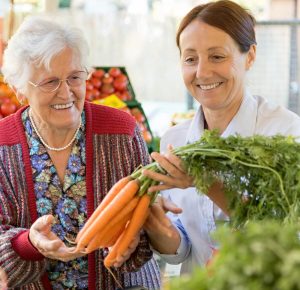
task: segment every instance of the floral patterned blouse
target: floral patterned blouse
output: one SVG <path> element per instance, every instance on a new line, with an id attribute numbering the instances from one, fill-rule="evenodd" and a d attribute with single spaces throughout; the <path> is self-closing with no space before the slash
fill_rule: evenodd
<path id="1" fill-rule="evenodd" d="M 26 133 L 27 140 L 30 150 L 30 154 L 33 176 L 34 186 L 38 216 L 50 214 L 54 216 L 56 221 L 51 230 L 64 242 L 69 245 L 68 240 L 74 240 L 78 232 L 83 225 L 87 217 L 86 201 L 85 162 L 86 161 L 84 136 L 85 132 L 85 116 L 83 112 L 82 117 L 82 124 L 73 145 L 71 154 L 68 162 L 63 184 L 60 183 L 56 169 L 50 157 L 33 128 L 32 128 L 27 109 L 22 114 L 22 118 Z M 67 262 L 49 259 L 47 271 L 53 289 L 88 289 L 88 265 L 87 256 Z"/>

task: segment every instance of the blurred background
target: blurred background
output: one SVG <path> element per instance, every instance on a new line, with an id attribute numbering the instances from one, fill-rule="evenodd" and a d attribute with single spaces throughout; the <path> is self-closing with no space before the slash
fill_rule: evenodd
<path id="1" fill-rule="evenodd" d="M 87 97 L 96 89 L 97 97 L 93 96 L 90 100 L 125 109 L 135 117 L 139 124 L 150 151 L 159 150 L 158 144 L 160 136 L 171 126 L 193 116 L 196 105 L 185 89 L 181 76 L 179 61 L 179 53 L 175 43 L 175 36 L 179 21 L 193 6 L 209 1 L 194 0 L 9 0 L 0 0 L 0 70 L 1 72 L 2 54 L 6 44 L 26 16 L 38 14 L 64 24 L 78 27 L 83 31 L 90 46 L 90 65 L 99 69 L 95 80 L 88 85 Z M 299 68 L 299 29 L 300 21 L 298 17 L 300 10 L 298 0 L 236 0 L 236 2 L 251 10 L 258 21 L 256 29 L 257 35 L 257 59 L 248 76 L 248 84 L 253 94 L 261 95 L 273 102 L 280 104 L 300 114 L 299 85 L 300 81 Z M 99 80 L 103 82 L 104 75 L 112 76 L 116 75 L 115 67 L 120 68 L 122 74 L 126 76 L 125 83 L 127 87 L 114 91 L 114 99 L 107 95 L 99 84 Z M 0 119 L 17 109 L 18 104 L 8 110 L 8 104 L 7 95 L 11 94 L 0 80 Z M 175 276 L 179 274 L 180 266 L 160 265 L 164 269 L 165 277 Z M 124 91 L 128 96 L 123 99 Z M 4 106 L 6 110 L 4 115 Z"/>
<path id="2" fill-rule="evenodd" d="M 40 14 L 67 25 L 76 26 L 83 30 L 90 46 L 90 66 L 120 66 L 125 67 L 137 100 L 141 103 L 154 136 L 160 136 L 170 125 L 192 115 L 195 105 L 186 91 L 182 81 L 179 63 L 179 53 L 175 43 L 176 30 L 180 20 L 193 6 L 208 1 L 194 0 L 14 0 L 0 0 L 0 68 L 2 51 L 7 41 L 27 15 Z M 248 84 L 254 94 L 259 94 L 300 114 L 299 89 L 299 59 L 298 55 L 299 35 L 299 9 L 298 0 L 235 0 L 240 4 L 250 9 L 258 21 L 257 28 L 258 55 L 256 63 L 249 73 Z"/>

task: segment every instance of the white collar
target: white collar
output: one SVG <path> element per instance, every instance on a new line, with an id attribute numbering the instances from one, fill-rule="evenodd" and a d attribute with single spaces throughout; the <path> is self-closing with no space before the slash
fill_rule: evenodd
<path id="1" fill-rule="evenodd" d="M 250 136 L 254 134 L 255 130 L 256 123 L 258 111 L 258 104 L 256 99 L 246 89 L 243 100 L 240 107 L 238 111 L 226 128 L 221 137 L 226 137 L 235 134 L 239 134 L 243 136 Z M 204 116 L 203 111 L 201 105 L 200 105 L 195 115 L 190 124 L 186 137 L 186 143 L 192 143 L 199 140 L 204 130 Z"/>

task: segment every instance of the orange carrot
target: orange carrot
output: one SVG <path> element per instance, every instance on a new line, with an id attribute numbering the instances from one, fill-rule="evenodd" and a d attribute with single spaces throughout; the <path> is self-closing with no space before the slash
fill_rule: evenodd
<path id="1" fill-rule="evenodd" d="M 120 220 L 116 223 L 112 224 L 112 222 L 108 224 L 108 226 L 102 231 L 95 236 L 93 238 L 88 245 L 86 249 L 86 253 L 90 253 L 95 250 L 101 248 L 110 246 L 112 246 L 107 244 L 110 244 L 113 238 L 115 238 L 118 234 L 117 238 L 122 233 L 132 214 L 130 212 L 128 215 L 121 220 Z"/>
<path id="2" fill-rule="evenodd" d="M 76 238 L 75 242 L 78 242 L 89 226 L 94 222 L 97 217 L 103 210 L 115 197 L 129 182 L 131 180 L 130 176 L 126 176 L 118 181 L 119 182 L 115 183 L 113 187 L 111 188 L 102 201 L 87 221 L 83 228 L 81 229 Z"/>
<path id="3" fill-rule="evenodd" d="M 117 250 L 119 246 L 119 245 L 122 241 L 123 237 L 125 233 L 125 231 L 123 231 L 121 235 L 120 235 L 118 239 L 111 249 L 108 255 L 105 257 L 104 262 L 104 266 L 107 268 L 113 267 L 112 266 L 116 260 L 117 254 Z"/>
<path id="4" fill-rule="evenodd" d="M 128 248 L 130 244 L 134 238 L 140 230 L 145 222 L 149 214 L 149 207 L 151 200 L 151 199 L 150 195 L 146 194 L 144 194 L 141 198 L 137 206 L 134 211 L 133 215 L 129 223 L 126 228 L 124 235 L 121 242 L 120 243 L 117 250 L 117 256 L 122 255 Z"/>
<path id="5" fill-rule="evenodd" d="M 126 185 L 113 200 L 103 210 L 96 218 L 93 222 L 80 237 L 78 241 L 77 248 L 78 250 L 88 245 L 92 238 L 98 233 L 102 231 L 104 227 L 108 224 L 111 219 L 117 215 L 125 205 L 131 201 L 139 189 L 139 182 L 136 180 L 131 180 Z"/>

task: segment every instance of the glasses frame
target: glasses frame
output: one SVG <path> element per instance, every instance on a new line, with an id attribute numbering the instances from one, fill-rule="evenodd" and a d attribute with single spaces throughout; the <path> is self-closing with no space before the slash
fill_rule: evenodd
<path id="1" fill-rule="evenodd" d="M 30 81 L 28 81 L 28 83 L 36 88 L 39 88 L 42 92 L 47 93 L 51 93 L 57 91 L 60 87 L 62 83 L 63 82 L 65 81 L 68 86 L 71 87 L 76 87 L 80 85 L 73 86 L 69 84 L 69 77 L 72 75 L 72 73 L 68 78 L 64 79 L 58 79 L 59 82 L 57 87 L 54 89 L 50 91 L 46 91 L 42 89 L 41 90 L 42 83 L 40 83 L 36 84 Z M 78 73 L 85 72 L 87 75 L 87 77 L 85 81 L 89 79 L 91 75 L 91 74 L 86 68 L 85 70 L 77 71 L 74 73 L 73 74 Z"/>

